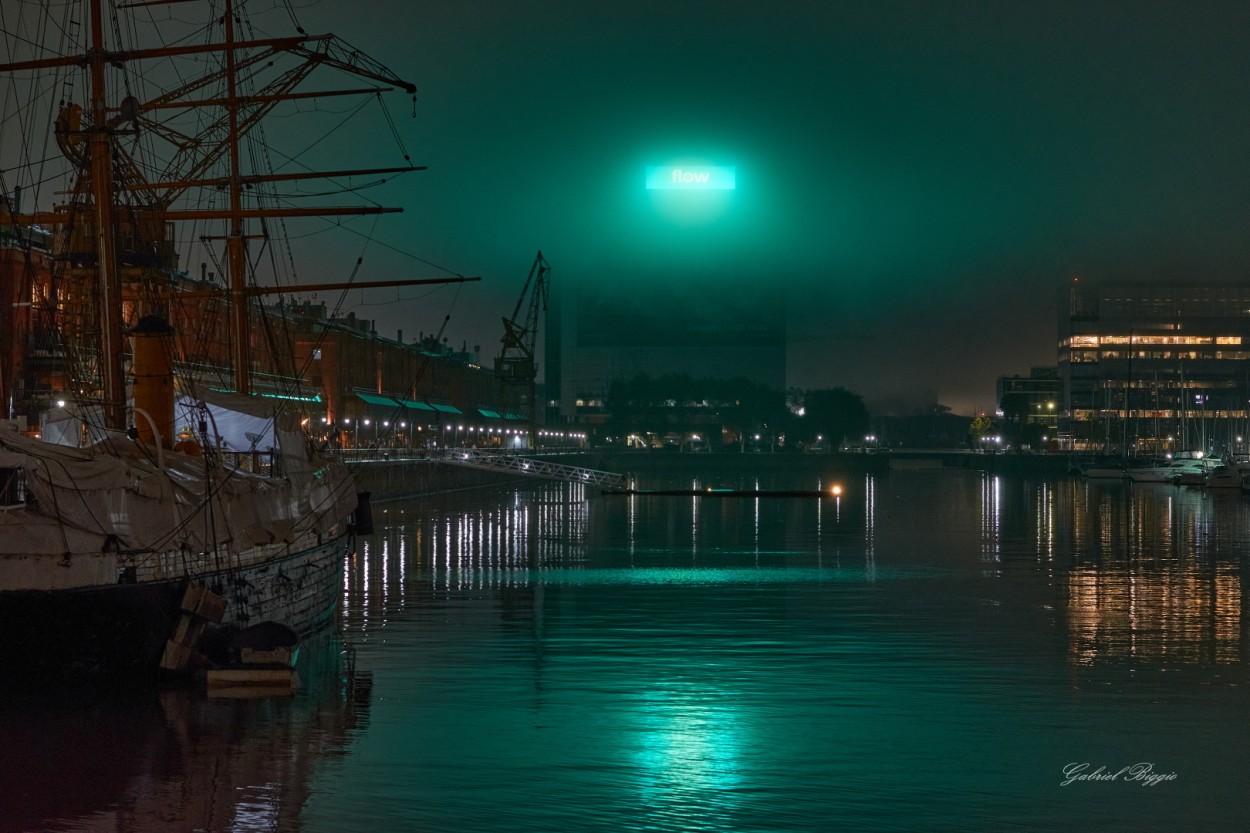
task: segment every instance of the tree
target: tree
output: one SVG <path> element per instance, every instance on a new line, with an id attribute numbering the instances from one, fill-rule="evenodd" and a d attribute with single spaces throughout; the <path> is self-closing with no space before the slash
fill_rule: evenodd
<path id="1" fill-rule="evenodd" d="M 1003 416 L 1005 431 L 1013 444 L 1017 449 L 1028 440 L 1025 435 L 1032 407 L 1032 401 L 1026 393 L 1018 391 L 1012 391 L 1004 394 L 999 406 Z"/>
<path id="2" fill-rule="evenodd" d="M 986 436 L 991 429 L 993 424 L 991 419 L 982 412 L 974 418 L 969 428 L 969 446 L 975 448 L 980 446 L 982 437 Z"/>
<path id="3" fill-rule="evenodd" d="M 610 385 L 606 400 L 611 429 L 619 433 L 698 434 L 715 445 L 724 430 L 738 434 L 762 431 L 765 424 L 773 434 L 779 430 L 787 413 L 783 394 L 764 385 L 741 378 L 727 380 L 694 378 L 681 374 L 670 374 L 656 378 L 640 375 L 630 380 L 617 380 Z"/>
<path id="4" fill-rule="evenodd" d="M 803 438 L 810 443 L 818 436 L 826 437 L 832 445 L 863 437 L 869 431 L 869 413 L 860 395 L 843 388 L 808 390 L 804 397 Z"/>

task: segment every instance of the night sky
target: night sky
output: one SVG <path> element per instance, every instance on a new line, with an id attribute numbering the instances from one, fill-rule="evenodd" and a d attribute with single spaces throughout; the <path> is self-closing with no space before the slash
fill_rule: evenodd
<path id="1" fill-rule="evenodd" d="M 305 30 L 336 33 L 419 86 L 414 120 L 409 103 L 392 98 L 392 113 L 412 161 L 430 170 L 405 176 L 373 198 L 406 210 L 375 223 L 361 280 L 457 273 L 484 278 L 459 290 L 354 292 L 347 304 L 389 336 L 434 331 L 449 313 L 448 340 L 493 354 L 536 250 L 544 250 L 557 285 L 593 282 L 651 290 L 784 293 L 790 310 L 789 386 L 846 386 L 874 402 L 943 403 L 961 414 L 992 407 L 995 377 L 1055 362 L 1055 289 L 1071 279 L 1241 280 L 1248 272 L 1250 204 L 1250 7 L 1243 3 L 967 2 L 776 3 L 740 2 L 373 2 L 367 16 L 346 0 L 322 0 L 297 11 Z M 673 160 L 737 166 L 737 190 L 730 192 L 647 192 L 644 168 Z M 385 140 L 375 164 L 393 164 Z M 359 250 L 342 257 L 348 272 Z"/>

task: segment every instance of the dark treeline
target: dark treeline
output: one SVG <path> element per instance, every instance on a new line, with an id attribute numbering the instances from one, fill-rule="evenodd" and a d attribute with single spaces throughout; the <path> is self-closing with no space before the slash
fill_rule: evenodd
<path id="1" fill-rule="evenodd" d="M 861 442 L 869 427 L 869 413 L 859 395 L 841 388 L 785 392 L 745 379 L 698 379 L 680 373 L 655 377 L 641 375 L 629 380 L 619 380 L 611 384 L 605 404 L 607 433 L 623 437 L 631 434 L 669 442 L 686 443 L 694 434 L 710 446 L 760 444 L 786 448 L 800 448 L 818 444 L 834 447 Z"/>

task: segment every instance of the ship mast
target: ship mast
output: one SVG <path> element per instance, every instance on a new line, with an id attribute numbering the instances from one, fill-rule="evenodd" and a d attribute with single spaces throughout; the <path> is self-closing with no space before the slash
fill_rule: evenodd
<path id="1" fill-rule="evenodd" d="M 244 396 L 250 395 L 250 344 L 248 332 L 246 286 L 246 264 L 242 210 L 242 182 L 240 172 L 238 124 L 238 102 L 234 41 L 234 5 L 232 0 L 225 0 L 225 51 L 227 94 L 226 107 L 229 123 L 227 135 L 230 171 L 229 200 L 231 214 L 227 242 L 231 346 L 236 392 Z"/>
<path id="2" fill-rule="evenodd" d="M 105 426 L 119 430 L 125 428 L 126 390 L 123 366 L 121 278 L 116 255 L 115 220 L 112 168 L 112 143 L 105 111 L 106 105 L 105 71 L 107 56 L 104 48 L 101 0 L 91 0 L 91 47 L 89 58 L 92 121 L 89 140 L 91 168 L 91 185 L 95 211 L 96 265 L 100 289 L 100 326 L 99 363 L 101 375 Z"/>
<path id="3" fill-rule="evenodd" d="M 81 131 L 75 119 L 65 119 L 63 147 L 85 147 L 85 153 L 70 156 L 93 201 L 90 262 L 97 293 L 95 364 L 106 427 L 126 428 L 127 390 L 123 356 L 127 353 L 123 304 L 136 302 L 128 274 L 144 264 L 133 250 L 137 241 L 155 251 L 173 242 L 145 236 L 175 220 L 223 220 L 229 348 L 235 391 L 251 394 L 249 306 L 258 295 L 277 290 L 253 287 L 248 273 L 247 222 L 268 218 L 359 215 L 398 212 L 403 209 L 372 205 L 321 207 L 249 204 L 248 190 L 259 183 L 420 171 L 404 155 L 405 167 L 278 174 L 243 170 L 242 139 L 280 102 L 323 96 L 378 95 L 396 87 L 415 95 L 416 87 L 329 34 L 239 40 L 236 17 L 241 0 L 225 0 L 222 42 L 130 49 L 106 48 L 103 0 L 86 0 L 90 25 L 87 53 L 0 64 L 0 73 L 81 66 L 88 72 L 88 98 Z M 223 56 L 218 69 L 147 102 L 109 102 L 108 75 L 110 68 L 138 61 L 210 53 Z M 116 134 L 134 132 L 123 127 L 128 121 L 171 143 L 174 151 L 163 176 L 152 182 Z M 293 89 L 317 67 L 330 67 L 385 86 L 300 92 Z M 13 214 L 16 224 L 56 226 L 73 231 L 75 221 L 83 217 L 72 201 L 68 207 Z M 200 108 L 217 108 L 225 117 L 191 133 L 182 133 L 157 117 L 166 110 L 189 112 Z M 284 54 L 300 62 L 253 92 L 246 92 L 239 83 Z M 217 208 L 189 205 L 172 207 L 189 188 L 222 188 L 227 204 Z M 118 188 L 130 189 L 140 199 L 123 210 L 118 201 Z M 139 0 L 126 6 L 164 5 L 184 0 Z M 213 83 L 221 84 L 222 96 L 196 95 Z M 176 269 L 175 257 L 159 261 L 158 269 Z M 224 176 L 209 172 L 216 163 L 228 168 Z M 285 292 L 300 292 L 300 286 L 287 286 Z"/>

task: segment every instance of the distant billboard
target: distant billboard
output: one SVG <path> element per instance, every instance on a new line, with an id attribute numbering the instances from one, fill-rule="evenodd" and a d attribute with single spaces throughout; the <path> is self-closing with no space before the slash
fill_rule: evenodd
<path id="1" fill-rule="evenodd" d="M 647 190 L 734 190 L 736 186 L 736 168 L 723 166 L 693 165 L 672 165 L 668 166 L 648 166 L 646 173 Z"/>

